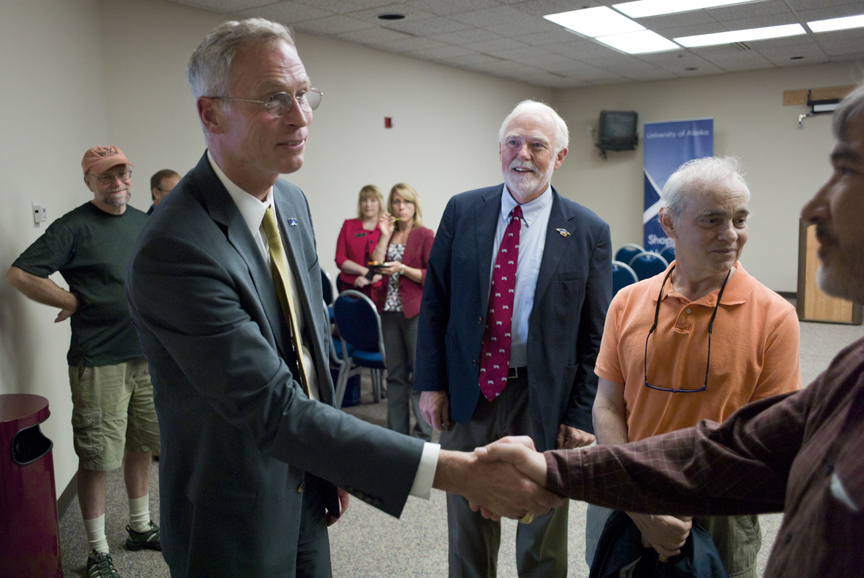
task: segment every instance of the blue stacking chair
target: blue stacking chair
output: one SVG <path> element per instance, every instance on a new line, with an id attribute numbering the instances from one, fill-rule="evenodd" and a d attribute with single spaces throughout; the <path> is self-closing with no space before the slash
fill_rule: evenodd
<path id="1" fill-rule="evenodd" d="M 668 264 L 675 260 L 675 246 L 668 246 L 660 252 L 660 256 L 664 258 Z"/>
<path id="2" fill-rule="evenodd" d="M 654 252 L 644 252 L 632 258 L 629 264 L 630 268 L 635 272 L 640 281 L 652 277 L 665 271 L 668 266 L 667 261 L 661 256 Z"/>
<path id="3" fill-rule="evenodd" d="M 637 244 L 630 243 L 623 246 L 616 252 L 615 259 L 617 261 L 627 264 L 637 255 L 645 252 L 644 248 Z"/>
<path id="4" fill-rule="evenodd" d="M 334 313 L 343 352 L 347 352 L 344 358 L 344 363 L 340 368 L 336 386 L 336 407 L 341 408 L 349 378 L 361 372 L 363 368 L 371 369 L 374 402 L 378 402 L 382 396 L 383 374 L 386 361 L 380 317 L 374 303 L 366 296 L 357 290 L 346 290 L 339 294 L 334 303 Z"/>
<path id="5" fill-rule="evenodd" d="M 329 318 L 331 324 L 334 323 L 334 313 L 333 308 L 334 296 L 334 292 L 332 280 L 329 274 L 324 269 L 320 269 L 321 273 L 322 293 L 323 300 L 327 308 Z"/>
<path id="6" fill-rule="evenodd" d="M 612 261 L 613 283 L 613 297 L 621 289 L 626 286 L 635 283 L 639 280 L 636 274 L 630 266 L 625 263 L 617 261 Z"/>

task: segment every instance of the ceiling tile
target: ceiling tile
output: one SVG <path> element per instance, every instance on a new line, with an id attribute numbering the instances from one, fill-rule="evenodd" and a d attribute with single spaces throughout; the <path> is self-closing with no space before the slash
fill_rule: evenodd
<path id="1" fill-rule="evenodd" d="M 465 13 L 498 6 L 500 4 L 495 0 L 410 0 L 405 2 L 406 4 L 420 8 L 425 11 L 442 16 L 447 16 Z"/>
<path id="2" fill-rule="evenodd" d="M 391 43 L 412 38 L 402 33 L 377 27 L 340 34 L 336 37 L 342 40 L 380 47 L 386 49 Z"/>
<path id="3" fill-rule="evenodd" d="M 542 47 L 551 52 L 563 55 L 580 60 L 591 57 L 606 56 L 613 52 L 610 48 L 590 40 L 580 38 L 576 38 L 576 41 L 552 45 Z"/>
<path id="4" fill-rule="evenodd" d="M 294 27 L 300 31 L 314 34 L 335 35 L 371 28 L 375 26 L 359 20 L 344 16 L 337 15 L 333 16 L 299 23 Z"/>
<path id="5" fill-rule="evenodd" d="M 791 60 L 789 53 L 769 53 L 763 55 L 775 65 L 779 67 L 787 67 L 830 62 L 830 58 L 820 50 L 805 54 L 799 53 L 795 55 L 805 57 L 797 60 Z"/>
<path id="6" fill-rule="evenodd" d="M 432 17 L 414 21 L 410 20 L 388 22 L 379 24 L 384 27 L 417 36 L 429 36 L 470 29 L 470 26 L 447 18 L 434 16 Z"/>
<path id="7" fill-rule="evenodd" d="M 391 3 L 384 5 L 369 9 L 349 12 L 350 17 L 355 18 L 378 25 L 385 24 L 390 25 L 412 21 L 420 21 L 436 16 L 432 14 L 405 4 Z M 405 20 L 391 21 L 378 20 L 378 16 L 385 13 L 392 14 L 401 14 L 406 16 Z"/>
<path id="8" fill-rule="evenodd" d="M 545 70 L 548 70 L 550 66 L 557 65 L 564 65 L 575 61 L 574 60 L 566 56 L 544 51 L 542 53 L 529 57 L 521 57 L 514 59 L 517 61 L 529 65 L 536 66 Z"/>
<path id="9" fill-rule="evenodd" d="M 702 49 L 694 50 L 695 53 L 725 71 L 748 70 L 762 68 L 773 68 L 773 64 L 766 58 L 755 51 L 739 51 L 733 47 L 733 51 L 725 50 L 715 50 L 722 47 L 713 47 Z"/>
<path id="10" fill-rule="evenodd" d="M 763 2 L 756 2 L 749 4 L 743 4 L 725 7 L 714 8 L 704 11 L 716 20 L 720 22 L 753 19 L 765 16 L 785 16 L 794 19 L 794 14 L 784 0 L 771 0 Z"/>
<path id="11" fill-rule="evenodd" d="M 490 28 L 497 25 L 504 24 L 522 19 L 522 20 L 535 18 L 528 16 L 512 7 L 506 6 L 496 6 L 496 7 L 460 14 L 454 18 L 467 24 L 481 28 Z"/>
<path id="12" fill-rule="evenodd" d="M 860 6 L 862 2 L 853 0 L 839 0 L 835 1 L 827 0 L 786 0 L 787 4 L 795 11 L 809 9 L 816 9 L 824 7 L 826 4 L 839 5 L 846 5 L 848 4 Z"/>
<path id="13" fill-rule="evenodd" d="M 855 4 L 848 4 L 829 7 L 823 7 L 814 9 L 800 10 L 796 11 L 798 18 L 805 23 L 810 21 L 821 20 L 864 14 L 864 2 L 860 2 Z"/>
<path id="14" fill-rule="evenodd" d="M 333 15 L 331 13 L 294 2 L 282 2 L 280 3 L 244 11 L 237 14 L 249 17 L 260 17 L 292 25 L 296 23 L 309 20 L 318 19 Z"/>
<path id="15" fill-rule="evenodd" d="M 728 30 L 740 30 L 781 25 L 795 24 L 799 23 L 795 16 L 791 15 L 777 15 L 755 16 L 751 18 L 725 21 L 723 24 Z"/>
<path id="16" fill-rule="evenodd" d="M 493 54 L 497 54 L 497 52 L 511 51 L 530 48 L 527 45 L 508 38 L 498 38 L 496 39 L 464 45 L 467 48 L 480 52 Z"/>
<path id="17" fill-rule="evenodd" d="M 556 26 L 554 30 L 548 31 L 541 34 L 518 35 L 514 35 L 512 39 L 535 46 L 544 46 L 552 44 L 569 42 L 574 39 L 578 39 L 585 40 L 585 39 L 568 31 L 561 27 Z"/>
<path id="18" fill-rule="evenodd" d="M 541 38 L 547 34 L 552 34 L 561 31 L 561 27 L 545 20 L 528 16 L 523 16 L 512 21 L 487 27 L 485 28 L 502 36 L 513 37 L 528 35 L 533 35 Z"/>
<path id="19" fill-rule="evenodd" d="M 448 44 L 459 45 L 466 45 L 482 41 L 488 41 L 501 38 L 499 36 L 491 32 L 483 30 L 471 29 L 467 30 L 435 35 L 430 37 L 434 39 Z"/>
<path id="20" fill-rule="evenodd" d="M 701 24 L 711 24 L 717 22 L 706 10 L 698 10 L 689 12 L 650 17 L 634 19 L 640 24 L 652 30 L 671 28 L 676 28 L 684 26 L 691 26 Z"/>
<path id="21" fill-rule="evenodd" d="M 522 0 L 518 3 L 511 6 L 526 14 L 537 16 L 543 16 L 549 14 L 553 14 L 581 9 L 587 7 L 592 7 L 599 4 L 591 0 L 530 0 L 528 1 Z"/>
<path id="22" fill-rule="evenodd" d="M 667 71 L 680 75 L 688 75 L 693 72 L 710 73 L 721 73 L 723 71 L 708 61 L 688 51 L 676 51 L 663 53 L 639 55 L 640 60 L 650 63 Z M 685 70 L 688 68 L 694 68 L 697 70 Z"/>
<path id="23" fill-rule="evenodd" d="M 665 29 L 652 29 L 653 31 L 670 40 L 678 37 L 682 37 L 723 32 L 727 31 L 727 28 L 722 24 L 715 22 L 714 23 L 696 24 L 697 25 Z"/>
<path id="24" fill-rule="evenodd" d="M 377 7 L 392 4 L 392 0 L 294 0 L 294 1 L 317 8 L 339 14 L 343 14 Z"/>
<path id="25" fill-rule="evenodd" d="M 272 4 L 274 0 L 168 0 L 175 3 L 204 9 L 216 12 L 234 12 L 262 6 Z"/>

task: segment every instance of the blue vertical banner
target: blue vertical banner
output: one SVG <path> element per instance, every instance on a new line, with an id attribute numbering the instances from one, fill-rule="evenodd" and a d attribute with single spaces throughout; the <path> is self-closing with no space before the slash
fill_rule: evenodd
<path id="1" fill-rule="evenodd" d="M 644 210 L 643 214 L 644 236 L 644 249 L 659 252 L 674 243 L 665 234 L 657 218 L 660 206 L 660 193 L 668 178 L 683 164 L 688 161 L 713 155 L 713 119 L 695 119 L 695 120 L 649 123 L 644 123 Z"/>

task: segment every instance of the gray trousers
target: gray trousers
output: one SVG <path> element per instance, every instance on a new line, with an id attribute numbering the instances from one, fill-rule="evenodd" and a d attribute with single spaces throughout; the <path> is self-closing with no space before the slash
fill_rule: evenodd
<path id="1" fill-rule="evenodd" d="M 418 316 L 408 319 L 403 312 L 385 312 L 381 314 L 383 338 L 386 356 L 387 380 L 388 427 L 397 432 L 430 441 L 432 433 L 432 427 L 424 421 L 419 409 L 420 392 L 414 392 L 412 374 L 415 364 L 418 321 Z M 412 432 L 410 428 L 410 414 L 409 405 L 413 411 L 416 422 Z"/>
<path id="2" fill-rule="evenodd" d="M 490 403 L 481 394 L 477 409 L 468 424 L 454 424 L 442 434 L 440 439 L 442 450 L 470 451 L 507 435 L 531 435 L 533 431 L 528 404 L 527 380 L 523 378 L 509 380 L 502 394 Z M 473 512 L 464 497 L 447 493 L 449 542 L 449 578 L 492 578 L 497 576 L 497 562 L 501 530 L 501 524 L 484 518 L 479 512 Z M 557 578 L 567 576 L 567 547 L 568 503 L 527 524 L 518 524 L 516 546 L 517 569 L 519 577 Z"/>

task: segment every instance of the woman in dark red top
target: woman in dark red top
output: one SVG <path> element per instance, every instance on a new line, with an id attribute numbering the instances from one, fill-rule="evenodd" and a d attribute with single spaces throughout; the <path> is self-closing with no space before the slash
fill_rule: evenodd
<path id="1" fill-rule="evenodd" d="M 381 317 L 388 376 L 388 426 L 396 432 L 409 434 L 410 410 L 411 405 L 417 423 L 411 435 L 428 441 L 431 437 L 431 427 L 423 420 L 419 408 L 420 393 L 413 391 L 411 374 L 415 365 L 418 316 L 428 260 L 435 234 L 430 229 L 423 227 L 419 195 L 412 186 L 400 182 L 392 188 L 388 200 L 389 213 L 383 214 L 378 221 L 381 235 L 371 260 L 385 263 L 379 270 L 384 276 L 382 285 L 375 290 L 376 300 Z"/>
<path id="2" fill-rule="evenodd" d="M 380 238 L 378 223 L 384 200 L 381 191 L 374 185 L 366 185 L 360 191 L 358 201 L 358 219 L 349 219 L 344 222 L 337 241 L 335 261 L 340 270 L 337 280 L 337 288 L 339 292 L 351 288 L 359 290 L 372 298 L 372 286 L 380 286 L 382 276 L 373 272 L 367 267 L 367 263 Z"/>

